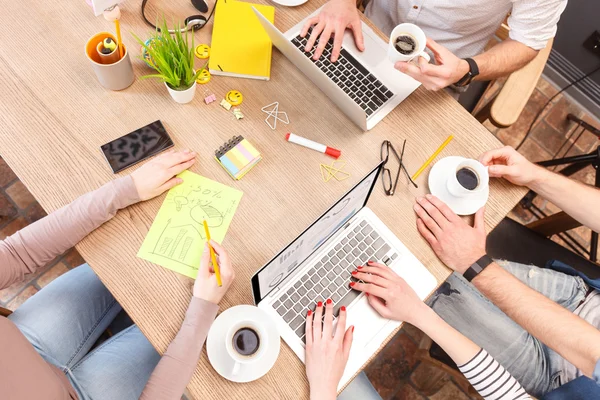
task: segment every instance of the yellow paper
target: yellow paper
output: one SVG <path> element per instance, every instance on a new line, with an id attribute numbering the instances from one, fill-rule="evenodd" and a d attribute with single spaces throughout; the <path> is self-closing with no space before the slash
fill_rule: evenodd
<path id="1" fill-rule="evenodd" d="M 242 196 L 243 192 L 188 171 L 185 171 L 178 175 L 184 182 L 169 191 L 139 251 L 137 256 L 192 278 L 196 278 L 206 238 L 202 220 L 206 220 L 211 232 L 211 238 L 219 243 L 223 240 Z"/>

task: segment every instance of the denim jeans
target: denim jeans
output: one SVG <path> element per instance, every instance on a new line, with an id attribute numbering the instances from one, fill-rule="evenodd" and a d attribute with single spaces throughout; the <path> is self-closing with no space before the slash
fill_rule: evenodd
<path id="1" fill-rule="evenodd" d="M 433 309 L 448 323 L 488 352 L 518 380 L 528 393 L 538 398 L 565 382 L 562 375 L 563 363 L 562 357 L 531 335 L 505 314 L 460 275 L 453 273 L 429 302 Z M 572 312 L 584 299 L 588 288 L 583 279 L 577 276 L 570 276 L 553 270 L 504 261 L 496 261 L 499 265 L 530 287 Z M 531 305 L 523 304 L 525 308 Z"/>
<path id="2" fill-rule="evenodd" d="M 365 373 L 361 371 L 356 377 L 353 381 L 350 382 L 337 398 L 337 400 L 382 400 L 378 393 L 374 388 Z"/>
<path id="3" fill-rule="evenodd" d="M 62 275 L 29 299 L 9 317 L 46 361 L 56 366 L 64 372 L 82 400 L 100 400 L 104 399 L 137 400 L 160 358 L 158 354 L 136 326 L 132 326 L 120 332 L 90 352 L 92 346 L 121 310 L 121 307 L 97 277 L 88 265 L 84 264 Z"/>

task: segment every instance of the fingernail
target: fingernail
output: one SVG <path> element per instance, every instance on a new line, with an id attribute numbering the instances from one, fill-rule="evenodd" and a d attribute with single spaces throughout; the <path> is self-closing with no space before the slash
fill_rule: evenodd
<path id="1" fill-rule="evenodd" d="M 357 266 L 357 269 L 361 269 L 364 267 L 362 266 Z M 368 263 L 369 263 L 369 262 L 368 261 Z"/>
<path id="2" fill-rule="evenodd" d="M 352 273 L 350 274 L 355 275 L 359 272 L 355 270 L 355 271 L 350 272 Z"/>
<path id="3" fill-rule="evenodd" d="M 309 309 L 307 313 L 307 316 L 311 316 L 312 314 L 312 310 Z"/>
<path id="4" fill-rule="evenodd" d="M 350 287 L 354 287 L 356 283 L 354 282 L 350 282 L 349 286 L 350 284 Z"/>
<path id="5" fill-rule="evenodd" d="M 332 300 L 331 299 L 327 299 L 326 302 L 329 306 L 330 305 L 332 304 Z"/>
<path id="6" fill-rule="evenodd" d="M 318 306 L 319 308 L 323 306 L 322 300 L 321 302 L 320 300 L 317 304 L 317 308 Z"/>
<path id="7" fill-rule="evenodd" d="M 185 149 L 184 152 L 186 153 L 190 153 L 190 149 Z"/>
<path id="8" fill-rule="evenodd" d="M 351 329 L 352 332 L 354 332 L 354 328 L 356 327 L 352 326 Z"/>
<path id="9" fill-rule="evenodd" d="M 419 202 L 423 201 L 424 198 L 420 196 L 415 199 Z"/>
<path id="10" fill-rule="evenodd" d="M 367 260 L 367 264 L 370 265 L 373 263 L 373 262 L 369 260 L 368 262 Z"/>
<path id="11" fill-rule="evenodd" d="M 365 292 L 365 294 L 368 298 L 369 295 L 370 294 Z"/>
<path id="12" fill-rule="evenodd" d="M 340 308 L 342 312 L 345 312 L 346 311 L 346 307 L 344 306 L 343 306 Z"/>
<path id="13" fill-rule="evenodd" d="M 417 211 L 419 210 L 419 208 L 418 204 L 415 204 L 413 207 L 414 210 Z"/>
<path id="14" fill-rule="evenodd" d="M 430 194 L 426 194 L 426 196 L 424 196 L 428 199 L 431 199 L 433 196 Z"/>

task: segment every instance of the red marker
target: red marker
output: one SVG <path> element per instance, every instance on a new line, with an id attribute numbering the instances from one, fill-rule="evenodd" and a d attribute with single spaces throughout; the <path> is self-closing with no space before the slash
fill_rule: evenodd
<path id="1" fill-rule="evenodd" d="M 336 159 L 340 157 L 341 151 L 310 140 L 299 136 L 292 133 L 286 133 L 286 140 L 317 151 L 328 155 Z"/>

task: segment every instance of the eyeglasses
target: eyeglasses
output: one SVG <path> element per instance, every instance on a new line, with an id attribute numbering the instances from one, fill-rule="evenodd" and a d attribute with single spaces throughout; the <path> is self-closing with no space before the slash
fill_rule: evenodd
<path id="1" fill-rule="evenodd" d="M 412 180 L 402 161 L 406 144 L 406 140 L 404 140 L 401 152 L 399 156 L 393 145 L 387 140 L 382 143 L 380 153 L 380 157 L 384 164 L 382 171 L 382 181 L 385 193 L 389 196 L 394 195 L 398 183 L 401 169 L 403 170 L 409 181 L 416 188 L 418 188 L 417 184 Z M 398 163 L 397 171 L 393 175 L 390 170 L 391 165 L 389 157 L 391 151 Z M 392 169 L 396 170 L 395 165 Z M 396 177 L 392 180 L 392 176 Z"/>

